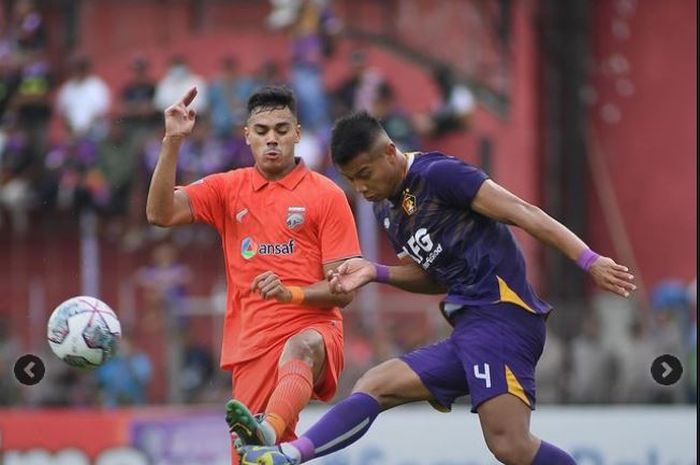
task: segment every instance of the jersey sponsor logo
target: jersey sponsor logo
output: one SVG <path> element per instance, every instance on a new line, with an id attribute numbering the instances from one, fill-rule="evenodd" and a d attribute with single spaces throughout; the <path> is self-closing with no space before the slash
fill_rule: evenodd
<path id="1" fill-rule="evenodd" d="M 300 227 L 304 223 L 305 217 L 305 207 L 298 207 L 290 206 L 287 211 L 286 224 L 289 229 L 296 229 Z"/>
<path id="2" fill-rule="evenodd" d="M 248 260 L 252 258 L 256 255 L 289 255 L 293 254 L 296 248 L 296 244 L 294 239 L 290 239 L 289 241 L 280 243 L 257 243 L 250 237 L 245 237 L 241 243 L 241 254 L 244 259 Z"/>
<path id="3" fill-rule="evenodd" d="M 249 237 L 243 239 L 241 246 L 241 254 L 243 258 L 247 260 L 252 258 L 256 254 L 257 246 L 253 239 Z"/>
<path id="4" fill-rule="evenodd" d="M 417 211 L 417 206 L 416 197 L 407 190 L 405 190 L 403 194 L 402 202 L 401 204 L 403 209 L 405 213 L 409 216 L 413 215 Z"/>
<path id="5" fill-rule="evenodd" d="M 426 270 L 427 270 L 442 252 L 443 250 L 441 243 L 435 244 L 431 238 L 429 233 L 426 228 L 419 228 L 416 232 L 407 242 L 408 249 L 406 246 L 402 246 L 403 251 Z"/>

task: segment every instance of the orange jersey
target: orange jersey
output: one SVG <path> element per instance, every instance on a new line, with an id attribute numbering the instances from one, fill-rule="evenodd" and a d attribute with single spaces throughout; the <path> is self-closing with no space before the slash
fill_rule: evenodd
<path id="1" fill-rule="evenodd" d="M 273 299 L 265 300 L 250 288 L 255 277 L 266 271 L 275 272 L 285 286 L 307 286 L 324 279 L 323 264 L 361 255 L 356 227 L 345 193 L 328 178 L 308 170 L 300 160 L 294 170 L 278 181 L 268 181 L 254 167 L 214 174 L 182 188 L 187 193 L 195 220 L 212 225 L 219 233 L 222 239 L 227 281 L 227 305 L 222 343 L 221 366 L 227 368 L 234 364 L 258 357 L 310 325 L 334 321 L 340 326 L 342 317 L 339 308 L 316 308 L 280 303 Z"/>

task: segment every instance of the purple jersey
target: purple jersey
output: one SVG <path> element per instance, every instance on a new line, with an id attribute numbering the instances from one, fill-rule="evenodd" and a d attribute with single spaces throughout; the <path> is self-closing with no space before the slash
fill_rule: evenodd
<path id="1" fill-rule="evenodd" d="M 512 303 L 532 313 L 545 314 L 551 310 L 551 306 L 539 298 L 526 280 L 526 268 L 522 253 L 508 226 L 471 210 L 471 203 L 482 184 L 488 177 L 483 171 L 456 158 L 437 152 L 409 154 L 409 169 L 396 198 L 374 203 L 374 212 L 379 224 L 383 226 L 399 256 L 409 256 L 416 262 L 436 281 L 448 289 L 444 303 L 453 306 L 481 306 L 496 303 Z"/>

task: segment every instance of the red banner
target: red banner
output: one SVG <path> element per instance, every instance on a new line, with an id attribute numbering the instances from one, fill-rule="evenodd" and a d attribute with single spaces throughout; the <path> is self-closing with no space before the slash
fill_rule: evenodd
<path id="1" fill-rule="evenodd" d="M 145 409 L 103 410 L 0 410 L 0 465 L 151 465 L 156 464 L 179 465 L 213 465 L 230 463 L 230 437 L 220 412 L 197 409 L 173 408 L 143 408 Z"/>

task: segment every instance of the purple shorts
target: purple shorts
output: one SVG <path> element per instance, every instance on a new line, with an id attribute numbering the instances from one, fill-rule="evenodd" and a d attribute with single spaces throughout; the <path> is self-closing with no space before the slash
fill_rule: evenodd
<path id="1" fill-rule="evenodd" d="M 531 313 L 518 306 L 506 302 L 479 307 L 465 307 L 453 315 L 454 329 L 449 338 L 434 344 L 420 348 L 401 357 L 418 376 L 435 398 L 433 405 L 440 410 L 449 410 L 455 399 L 465 395 L 471 395 L 472 412 L 476 412 L 480 404 L 489 399 L 505 393 L 513 394 L 534 410 L 535 406 L 535 366 L 542 352 L 545 340 L 545 316 Z"/>

